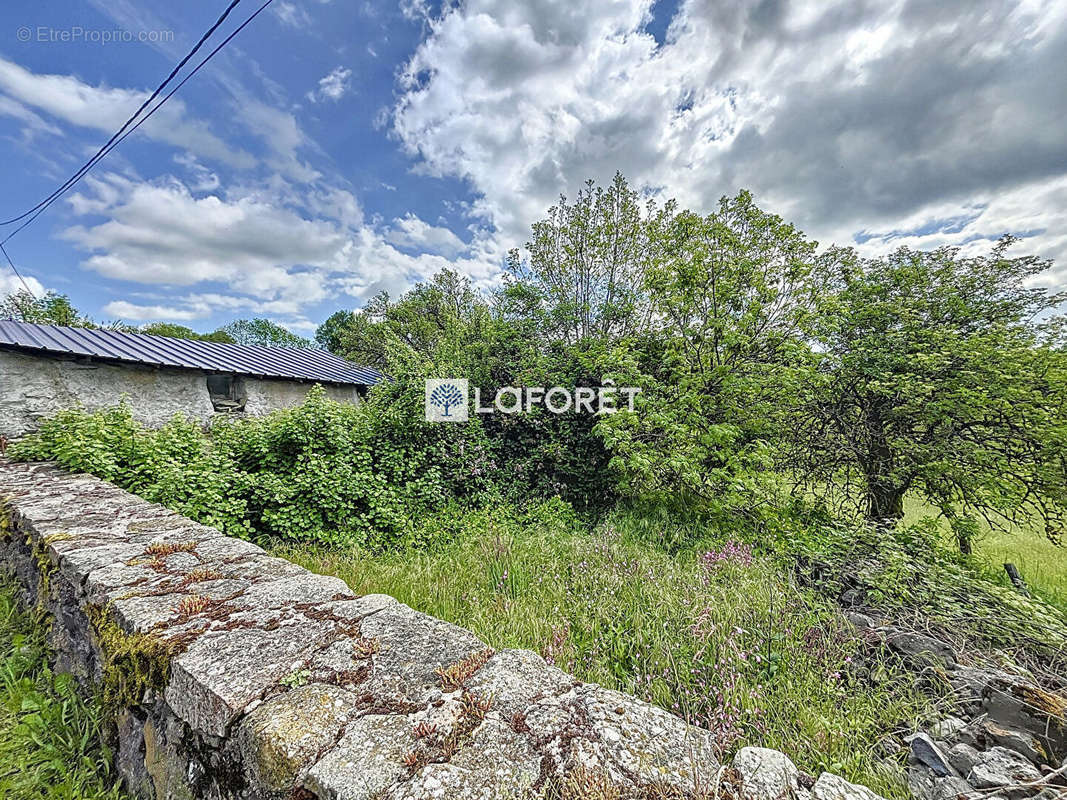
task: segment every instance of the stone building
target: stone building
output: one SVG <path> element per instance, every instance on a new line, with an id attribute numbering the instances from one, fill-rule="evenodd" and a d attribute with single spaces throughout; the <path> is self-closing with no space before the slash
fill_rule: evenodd
<path id="1" fill-rule="evenodd" d="M 12 439 L 36 428 L 39 421 L 61 409 L 77 405 L 92 410 L 115 405 L 125 397 L 135 418 L 149 426 L 160 426 L 178 412 L 207 424 L 218 414 L 260 414 L 300 404 L 313 384 L 321 384 L 332 399 L 356 404 L 382 376 L 374 369 L 358 366 L 320 349 L 272 348 L 190 340 L 106 330 L 0 321 L 0 435 Z"/>

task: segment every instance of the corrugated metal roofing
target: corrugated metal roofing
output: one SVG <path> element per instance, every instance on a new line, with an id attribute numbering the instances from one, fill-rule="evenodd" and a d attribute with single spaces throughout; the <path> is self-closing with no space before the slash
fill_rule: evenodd
<path id="1" fill-rule="evenodd" d="M 381 373 L 371 368 L 358 366 L 323 350 L 296 348 L 272 348 L 182 339 L 153 335 L 0 320 L 0 348 L 5 346 L 156 366 L 186 368 L 270 378 L 292 379 L 354 385 L 374 385 L 382 379 Z"/>

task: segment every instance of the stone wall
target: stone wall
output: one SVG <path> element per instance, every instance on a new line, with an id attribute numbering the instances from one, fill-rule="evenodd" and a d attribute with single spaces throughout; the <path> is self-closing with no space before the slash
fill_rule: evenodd
<path id="1" fill-rule="evenodd" d="M 580 682 L 525 650 L 493 651 L 469 631 L 417 612 L 384 595 L 357 596 L 339 579 L 319 576 L 88 476 L 69 476 L 50 466 L 0 463 L 0 564 L 18 579 L 28 600 L 52 614 L 51 635 L 60 670 L 72 672 L 84 687 L 98 687 L 115 715 L 119 771 L 129 791 L 142 798 L 321 798 L 325 800 L 514 800 L 546 796 L 566 800 L 700 800 L 717 796 L 753 800 L 874 800 L 877 795 L 825 772 L 817 779 L 799 772 L 781 752 L 745 747 L 728 766 L 718 761 L 712 733 L 624 694 Z"/>
<path id="2" fill-rule="evenodd" d="M 246 378 L 243 381 L 246 400 L 245 412 L 254 415 L 265 414 L 278 409 L 294 407 L 303 403 L 310 388 L 310 384 L 292 381 Z M 356 404 L 361 401 L 356 386 L 325 385 L 324 389 L 329 398 L 338 402 Z"/>
<path id="3" fill-rule="evenodd" d="M 148 426 L 159 426 L 179 412 L 206 423 L 215 413 L 208 393 L 204 374 L 190 370 L 167 370 L 37 356 L 0 349 L 0 435 L 14 438 L 35 429 L 41 420 L 59 411 L 79 404 L 90 410 L 116 405 L 125 394 L 136 418 Z"/>
<path id="4" fill-rule="evenodd" d="M 149 427 L 161 426 L 178 412 L 206 424 L 216 416 L 207 387 L 206 374 L 200 371 L 81 361 L 0 350 L 0 436 L 15 438 L 35 429 L 41 420 L 62 409 L 79 405 L 91 411 L 115 405 L 126 395 L 134 417 Z M 282 380 L 259 379 L 248 377 L 241 382 L 247 399 L 246 414 L 260 414 L 301 404 L 312 384 Z M 325 386 L 328 397 L 341 402 L 354 403 L 360 400 L 355 386 Z"/>

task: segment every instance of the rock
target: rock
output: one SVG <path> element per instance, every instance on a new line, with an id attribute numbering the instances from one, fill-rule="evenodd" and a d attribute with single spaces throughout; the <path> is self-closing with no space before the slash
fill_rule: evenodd
<path id="1" fill-rule="evenodd" d="M 238 732 L 238 740 L 249 785 L 255 787 L 257 797 L 287 798 L 298 778 L 315 757 L 332 745 L 354 711 L 357 697 L 351 693 L 333 686 L 316 684 L 300 687 L 261 704 L 244 719 Z"/>
<path id="2" fill-rule="evenodd" d="M 799 787 L 798 781 L 799 771 L 790 759 L 781 752 L 765 748 L 755 747 L 744 747 L 734 757 L 732 767 L 739 772 L 743 780 L 742 797 L 746 800 L 777 800 L 798 793 Z"/>
<path id="3" fill-rule="evenodd" d="M 876 750 L 878 754 L 884 757 L 889 757 L 900 753 L 903 748 L 897 739 L 891 735 L 887 735 L 879 738 L 875 745 Z"/>
<path id="4" fill-rule="evenodd" d="M 999 670 L 984 670 L 957 666 L 949 675 L 949 680 L 957 694 L 957 701 L 964 713 L 972 717 L 983 714 L 999 728 L 1025 733 L 1035 738 L 1045 753 L 1058 753 L 1067 751 L 1067 698 L 1041 688 L 1026 676 L 1012 674 Z"/>
<path id="5" fill-rule="evenodd" d="M 405 605 L 397 603 L 383 608 L 363 621 L 361 628 L 362 638 L 376 642 L 378 650 L 373 657 L 373 667 L 363 689 L 378 698 L 394 703 L 424 704 L 441 692 L 439 671 L 485 649 L 486 645 L 471 632 L 447 622 L 417 612 Z"/>
<path id="6" fill-rule="evenodd" d="M 311 768 L 304 782 L 304 787 L 323 800 L 369 800 L 380 798 L 382 792 L 406 774 L 405 757 L 416 749 L 417 744 L 410 720 L 403 715 L 371 715 L 357 719 L 349 725 L 336 747 Z"/>
<path id="7" fill-rule="evenodd" d="M 863 630 L 875 627 L 874 620 L 869 616 L 865 614 L 853 611 L 847 611 L 844 615 L 847 620 L 857 628 Z"/>
<path id="8" fill-rule="evenodd" d="M 709 731 L 691 726 L 664 710 L 642 703 L 627 695 L 590 684 L 577 686 L 560 696 L 541 699 L 526 711 L 522 726 L 539 742 L 554 775 L 560 776 L 576 766 L 596 766 L 607 778 L 625 788 L 658 783 L 684 794 L 707 784 L 719 768 L 714 737 Z"/>
<path id="9" fill-rule="evenodd" d="M 931 800 L 956 800 L 961 796 L 973 791 L 973 788 L 967 781 L 960 777 L 951 776 L 951 777 L 936 779 L 934 791 Z"/>
<path id="10" fill-rule="evenodd" d="M 1001 746 L 1019 753 L 1030 761 L 1039 764 L 1047 761 L 1048 757 L 1040 742 L 1034 737 L 1026 733 L 1001 727 L 987 720 L 982 726 L 981 730 L 989 739 Z"/>
<path id="11" fill-rule="evenodd" d="M 906 737 L 905 741 L 910 745 L 912 758 L 928 767 L 939 777 L 958 776 L 958 774 L 937 745 L 926 733 L 919 732 Z"/>
<path id="12" fill-rule="evenodd" d="M 908 784 L 914 795 L 922 800 L 956 800 L 959 796 L 972 792 L 973 788 L 962 777 L 952 776 L 940 778 L 924 767 L 911 767 L 908 771 Z"/>
<path id="13" fill-rule="evenodd" d="M 957 735 L 967 727 L 967 723 L 958 717 L 951 715 L 934 723 L 929 730 L 930 736 L 936 740 L 946 740 L 950 741 L 954 740 Z"/>
<path id="14" fill-rule="evenodd" d="M 497 699 L 494 708 L 506 720 L 511 720 L 514 715 L 522 713 L 539 698 L 562 694 L 576 683 L 575 679 L 558 669 L 548 665 L 540 655 L 528 650 L 509 650 L 496 652 L 465 684 L 469 691 L 484 695 L 490 695 Z"/>
<path id="15" fill-rule="evenodd" d="M 1010 788 L 1015 785 L 1040 780 L 1042 776 L 1036 767 L 1023 757 L 1013 751 L 998 746 L 979 754 L 978 761 L 968 774 L 967 781 L 973 786 L 979 789 L 993 789 L 1004 790 L 1010 796 L 1014 794 Z"/>
<path id="16" fill-rule="evenodd" d="M 439 798 L 443 800 L 486 798 L 522 798 L 536 781 L 540 773 L 541 757 L 530 738 L 517 733 L 507 724 L 497 718 L 488 718 L 474 732 L 470 743 L 446 763 L 429 764 L 410 780 L 406 781 L 385 796 L 391 800 L 427 800 Z"/>
<path id="17" fill-rule="evenodd" d="M 960 742 L 951 747 L 947 752 L 946 756 L 950 764 L 957 770 L 960 775 L 967 775 L 979 760 L 979 751 L 971 745 Z"/>
<path id="18" fill-rule="evenodd" d="M 891 649 L 913 664 L 927 665 L 932 661 L 946 667 L 950 667 L 956 664 L 954 652 L 950 646 L 941 641 L 925 635 L 914 632 L 888 628 L 886 638 L 886 642 Z"/>
<path id="19" fill-rule="evenodd" d="M 812 800 L 882 800 L 881 797 L 866 787 L 852 784 L 833 774 L 824 772 L 819 777 L 811 790 Z"/>

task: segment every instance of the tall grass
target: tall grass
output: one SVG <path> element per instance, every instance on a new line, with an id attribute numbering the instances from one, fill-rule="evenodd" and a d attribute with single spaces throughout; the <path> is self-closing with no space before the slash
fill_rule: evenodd
<path id="1" fill-rule="evenodd" d="M 1047 602 L 1067 613 L 1067 546 L 1054 544 L 1044 535 L 1039 524 L 1015 524 L 1004 521 L 1004 529 L 992 530 L 986 523 L 980 523 L 980 534 L 974 544 L 974 559 L 988 577 L 1004 585 L 1010 585 L 1002 564 L 1009 562 L 1015 564 L 1032 592 Z M 908 499 L 905 505 L 905 524 L 912 523 L 924 517 L 937 515 L 937 510 L 915 497 Z M 950 535 L 945 525 L 946 539 Z"/>
<path id="2" fill-rule="evenodd" d="M 0 581 L 0 797 L 15 800 L 121 800 L 122 796 L 112 769 L 110 754 L 100 743 L 103 721 L 99 706 L 81 699 L 71 676 L 53 673 L 48 666 L 44 619 L 18 605 L 13 586 Z"/>
<path id="3" fill-rule="evenodd" d="M 891 797 L 908 797 L 900 771 L 879 761 L 877 741 L 892 731 L 910 729 L 930 710 L 931 701 L 915 690 L 910 675 L 872 651 L 826 601 L 791 584 L 776 564 L 734 541 L 673 557 L 634 541 L 629 532 L 609 523 L 590 535 L 558 509 L 542 509 L 522 519 L 502 509 L 474 512 L 449 523 L 459 532 L 454 543 L 442 549 L 389 554 L 286 547 L 275 552 L 316 571 L 342 577 L 359 593 L 386 592 L 419 610 L 469 628 L 494 647 L 530 648 L 582 679 L 632 693 L 713 731 L 724 756 L 746 743 L 783 749 L 809 772 L 834 771 Z"/>

